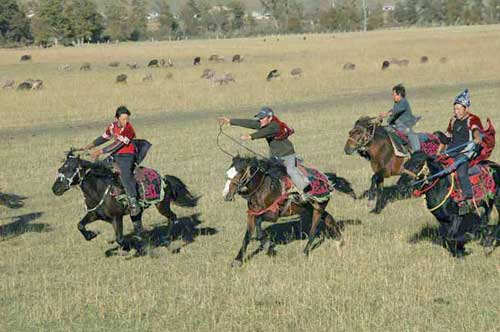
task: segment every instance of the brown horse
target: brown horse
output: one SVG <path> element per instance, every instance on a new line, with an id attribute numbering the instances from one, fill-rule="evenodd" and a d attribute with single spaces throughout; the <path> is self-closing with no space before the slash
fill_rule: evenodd
<path id="1" fill-rule="evenodd" d="M 351 155 L 356 151 L 363 157 L 370 161 L 371 166 L 374 173 L 371 179 L 371 185 L 369 190 L 365 191 L 361 197 L 368 197 L 370 201 L 376 199 L 375 208 L 370 212 L 375 213 L 380 213 L 382 209 L 382 204 L 381 193 L 383 186 L 384 179 L 402 174 L 403 169 L 403 165 L 406 158 L 404 157 L 396 156 L 393 145 L 385 128 L 381 126 L 381 122 L 378 118 L 370 117 L 360 117 L 350 131 L 344 150 L 347 155 Z M 428 142 L 435 150 L 439 144 L 437 137 L 432 137 Z"/>
<path id="2" fill-rule="evenodd" d="M 258 232 L 256 238 L 261 241 L 261 250 L 269 243 L 268 254 L 272 253 L 273 247 L 272 240 L 264 238 L 260 225 L 262 221 L 276 222 L 279 218 L 297 215 L 303 216 L 312 215 L 312 223 L 309 231 L 307 244 L 304 250 L 304 255 L 309 255 L 320 221 L 324 220 L 327 230 L 327 236 L 339 239 L 341 235 L 341 227 L 326 210 L 330 197 L 326 198 L 320 202 L 315 201 L 299 202 L 289 197 L 286 188 L 286 179 L 287 175 L 285 166 L 280 162 L 274 159 L 268 160 L 258 159 L 254 157 L 246 158 L 237 156 L 233 158 L 232 164 L 227 173 L 228 179 L 223 194 L 226 201 L 233 201 L 236 192 L 248 201 L 247 228 L 242 245 L 232 264 L 233 268 L 242 264 L 248 245 L 254 232 Z M 348 181 L 331 173 L 325 174 L 330 182 L 330 192 L 334 189 L 350 195 L 355 199 L 355 195 Z"/>

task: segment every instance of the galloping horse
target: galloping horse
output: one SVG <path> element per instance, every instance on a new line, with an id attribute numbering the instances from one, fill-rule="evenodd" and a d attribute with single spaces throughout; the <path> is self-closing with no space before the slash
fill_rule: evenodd
<path id="1" fill-rule="evenodd" d="M 383 187 L 384 178 L 400 175 L 402 170 L 402 165 L 407 158 L 396 155 L 394 147 L 387 131 L 382 127 L 379 119 L 372 117 L 362 117 L 355 122 L 354 127 L 350 130 L 348 139 L 345 144 L 344 150 L 347 155 L 351 155 L 356 151 L 363 157 L 370 161 L 371 166 L 374 173 L 371 179 L 371 185 L 369 189 L 363 193 L 362 198 L 368 196 L 370 201 L 376 199 L 375 208 L 370 212 L 375 213 L 380 213 L 382 209 L 381 191 Z M 430 153 L 435 153 L 439 144 L 438 138 L 429 134 L 425 134 L 429 141 L 422 144 L 422 148 Z"/>
<path id="2" fill-rule="evenodd" d="M 238 266 L 242 264 L 245 253 L 254 231 L 257 230 L 257 239 L 262 240 L 261 247 L 265 247 L 260 226 L 261 221 L 275 222 L 281 217 L 312 214 L 312 224 L 308 236 L 308 241 L 303 253 L 309 255 L 320 220 L 324 220 L 329 237 L 339 238 L 341 229 L 334 219 L 326 210 L 330 198 L 329 194 L 333 188 L 328 188 L 328 195 L 321 201 L 298 202 L 289 196 L 287 189 L 289 183 L 285 166 L 279 161 L 272 159 L 268 160 L 258 159 L 254 157 L 245 158 L 237 156 L 233 158 L 232 164 L 227 173 L 228 179 L 223 194 L 226 201 L 232 201 L 237 193 L 247 200 L 248 204 L 247 221 L 247 227 L 242 246 L 231 266 Z M 348 181 L 331 173 L 326 173 L 327 180 L 335 190 L 351 195 L 355 199 L 355 195 Z M 266 239 L 268 244 L 272 243 L 270 239 Z M 271 244 L 268 249 L 273 249 Z"/>
<path id="3" fill-rule="evenodd" d="M 123 230 L 123 216 L 130 213 L 129 208 L 117 200 L 115 193 L 123 191 L 121 183 L 105 163 L 95 163 L 81 159 L 79 155 L 75 155 L 72 149 L 67 155 L 63 165 L 58 169 L 59 175 L 52 186 L 52 190 L 55 195 L 60 196 L 73 187 L 80 187 L 84 195 L 87 212 L 78 224 L 78 229 L 88 242 L 99 234 L 85 229 L 87 225 L 97 220 L 101 220 L 112 223 L 115 233 L 117 243 L 124 249 Z M 170 223 L 167 237 L 164 244 L 168 245 L 170 231 L 177 218 L 176 214 L 170 209 L 170 201 L 182 207 L 196 207 L 198 199 L 191 194 L 184 183 L 178 177 L 166 175 L 162 182 L 164 193 L 164 198 L 156 204 L 158 211 L 167 218 Z M 138 243 L 140 244 L 140 234 L 143 230 L 142 225 L 142 210 L 139 215 L 131 217 L 133 222 L 135 235 L 139 237 Z M 139 245 L 138 252 L 143 247 Z"/>
<path id="4" fill-rule="evenodd" d="M 476 208 L 462 216 L 457 200 L 453 198 L 457 193 L 457 181 L 455 173 L 445 170 L 443 164 L 434 158 L 417 151 L 404 165 L 404 172 L 418 181 L 412 185 L 418 185 L 418 194 L 425 194 L 428 209 L 440 223 L 439 234 L 444 241 L 443 243 L 453 256 L 463 256 L 465 252 L 465 243 L 470 240 L 467 233 L 477 237 L 483 235 L 482 241 L 488 255 L 495 248 L 495 242 L 500 234 L 500 220 L 496 226 L 489 224 L 490 215 L 494 206 L 500 213 L 500 165 L 489 161 L 481 162 L 477 167 L 475 176 L 474 187 L 475 195 L 478 200 Z M 479 213 L 483 209 L 483 213 Z"/>

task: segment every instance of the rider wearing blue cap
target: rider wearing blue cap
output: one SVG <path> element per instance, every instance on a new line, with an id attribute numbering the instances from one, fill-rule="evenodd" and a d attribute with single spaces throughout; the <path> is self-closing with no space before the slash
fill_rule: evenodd
<path id="1" fill-rule="evenodd" d="M 270 156 L 278 159 L 283 162 L 292 181 L 297 188 L 304 194 L 303 199 L 307 199 L 307 193 L 310 189 L 308 178 L 297 168 L 297 159 L 293 144 L 288 138 L 295 131 L 276 117 L 272 109 L 268 107 L 262 107 L 256 115 L 254 119 L 232 119 L 225 117 L 220 117 L 218 122 L 222 125 L 228 124 L 241 127 L 258 130 L 251 134 L 242 135 L 240 138 L 245 141 L 265 138 L 270 148 Z"/>

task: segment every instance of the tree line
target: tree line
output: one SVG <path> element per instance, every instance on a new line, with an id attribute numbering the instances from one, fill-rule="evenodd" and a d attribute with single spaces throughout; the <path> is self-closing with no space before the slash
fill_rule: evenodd
<path id="1" fill-rule="evenodd" d="M 168 0 L 120 0 L 106 1 L 101 7 L 93 0 L 36 0 L 20 3 L 16 0 L 1 0 L 0 5 L 0 45 L 23 45 L 27 44 L 48 45 L 57 44 L 72 45 L 88 42 L 125 41 L 135 41 L 153 38 L 158 40 L 167 39 L 252 36 L 264 34 L 349 31 L 370 30 L 393 27 L 491 24 L 500 23 L 500 0 L 399 0 L 392 6 L 384 6 L 383 2 L 367 5 L 367 0 L 343 0 L 327 1 L 330 5 L 307 11 L 299 0 L 260 0 L 263 9 L 261 13 L 249 12 L 246 8 L 243 0 L 230 0 L 223 5 L 215 0 L 188 0 L 173 13 Z"/>

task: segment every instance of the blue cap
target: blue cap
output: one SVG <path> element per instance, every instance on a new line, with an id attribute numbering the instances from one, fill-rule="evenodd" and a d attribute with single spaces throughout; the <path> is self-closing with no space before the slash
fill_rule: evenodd
<path id="1" fill-rule="evenodd" d="M 260 109 L 260 110 L 255 116 L 256 119 L 260 120 L 269 116 L 273 116 L 274 114 L 271 108 L 265 106 Z"/>

